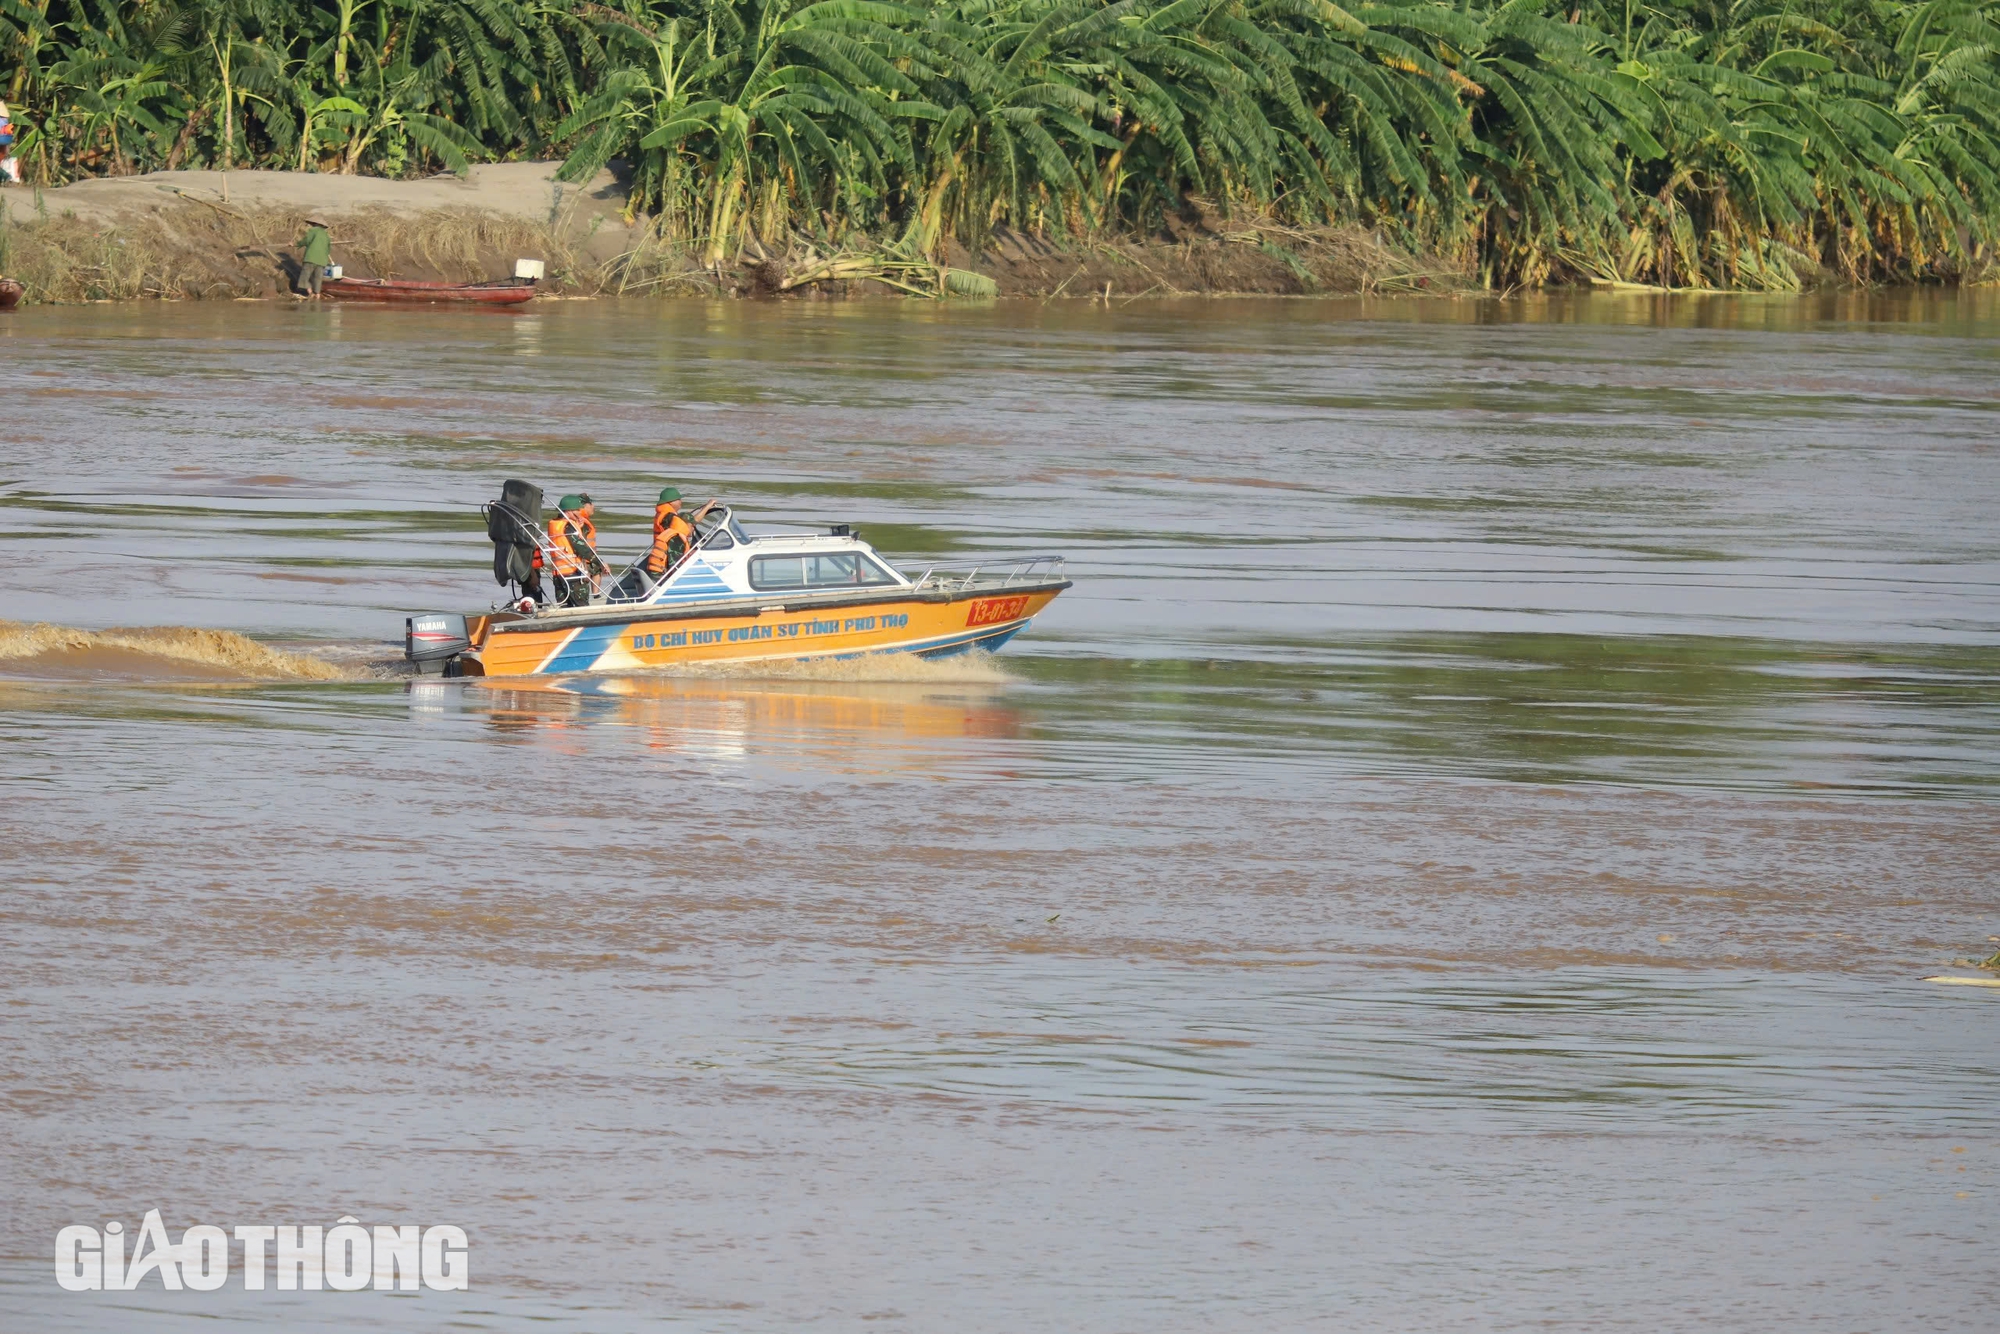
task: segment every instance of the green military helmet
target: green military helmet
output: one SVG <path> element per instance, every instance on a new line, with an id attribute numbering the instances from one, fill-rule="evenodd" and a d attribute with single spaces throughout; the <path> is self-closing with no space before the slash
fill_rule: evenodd
<path id="1" fill-rule="evenodd" d="M 659 495 L 659 503 L 665 504 L 682 500 L 682 493 L 675 487 L 669 486 L 662 489 Z"/>
<path id="2" fill-rule="evenodd" d="M 560 509 L 564 511 L 572 511 L 580 509 L 585 502 L 582 496 L 573 493 L 562 496 L 558 503 Z"/>

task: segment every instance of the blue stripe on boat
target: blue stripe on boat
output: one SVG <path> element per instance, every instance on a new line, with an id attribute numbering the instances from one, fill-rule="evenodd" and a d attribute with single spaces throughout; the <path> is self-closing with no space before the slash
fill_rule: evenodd
<path id="1" fill-rule="evenodd" d="M 1029 621 L 1024 619 L 1018 622 L 934 639 L 849 652 L 808 655 L 842 660 L 889 653 L 906 653 L 925 658 L 953 656 L 978 648 L 996 651 L 1028 626 Z M 612 643 L 631 631 L 632 622 L 579 629 L 537 672 L 548 674 L 590 671 Z"/>
<path id="2" fill-rule="evenodd" d="M 741 595 L 722 580 L 716 568 L 704 561 L 693 563 L 676 575 L 661 594 L 651 601 L 656 604 L 697 600 L 719 597 Z"/>
<path id="3" fill-rule="evenodd" d="M 1028 626 L 1027 620 L 1008 627 L 1004 627 L 996 632 L 983 631 L 976 635 L 959 637 L 942 645 L 931 647 L 920 647 L 909 650 L 918 656 L 932 658 L 955 656 L 974 649 L 983 649 L 990 652 L 996 652 Z"/>
<path id="4" fill-rule="evenodd" d="M 948 657 L 977 648 L 998 649 L 1028 626 L 1029 621 L 1025 619 L 1017 623 L 934 639 L 851 652 L 822 655 L 842 660 L 888 653 L 908 653 L 921 657 Z"/>
<path id="5" fill-rule="evenodd" d="M 590 670 L 613 642 L 617 640 L 629 630 L 629 623 L 614 623 L 603 625 L 580 628 L 563 647 L 537 670 L 541 673 L 560 673 Z"/>

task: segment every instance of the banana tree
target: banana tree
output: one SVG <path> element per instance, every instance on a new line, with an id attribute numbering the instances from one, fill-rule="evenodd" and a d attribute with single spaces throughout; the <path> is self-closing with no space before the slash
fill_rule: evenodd
<path id="1" fill-rule="evenodd" d="M 690 74 L 713 60 L 695 43 L 685 40 L 677 18 L 655 30 L 639 18 L 605 10 L 599 19 L 606 49 L 626 59 L 607 74 L 601 86 L 554 128 L 558 140 L 576 140 L 557 175 L 564 182 L 587 182 L 611 160 L 656 126 L 676 121 L 689 105 Z M 675 152 L 641 154 L 626 211 L 628 221 L 636 210 L 650 203 L 672 213 L 682 203 L 682 154 Z"/>
<path id="2" fill-rule="evenodd" d="M 314 158 L 313 150 L 317 146 L 324 146 L 315 133 L 328 118 L 338 115 L 348 124 L 357 124 L 367 121 L 369 114 L 368 109 L 352 99 L 341 95 L 333 95 L 309 102 L 302 107 L 302 125 L 296 170 L 303 172 L 309 170 Z"/>
<path id="3" fill-rule="evenodd" d="M 1079 167 L 1098 149 L 1117 155 L 1124 143 L 1104 128 L 1119 125 L 1118 107 L 1096 89 L 1104 66 L 1088 39 L 1052 59 L 1051 50 L 1073 34 L 1074 20 L 1088 17 L 1090 5 L 1072 2 L 1054 11 L 1038 13 L 1018 4 L 1002 9 L 973 4 L 943 7 L 930 11 L 890 49 L 919 85 L 922 100 L 942 110 L 916 129 L 926 173 L 906 225 L 902 241 L 916 253 L 934 255 L 948 229 L 973 246 L 1001 216 L 1023 223 L 1035 200 L 1050 195 L 1083 201 L 1087 183 Z"/>
<path id="4" fill-rule="evenodd" d="M 11 64 L 14 70 L 5 97 L 11 102 L 20 100 L 29 90 L 31 80 L 41 70 L 43 53 L 56 47 L 56 33 L 49 17 L 50 0 L 0 0 L 0 62 Z"/>
<path id="5" fill-rule="evenodd" d="M 565 179 L 582 179 L 622 146 L 648 159 L 650 179 L 667 184 L 686 155 L 702 174 L 703 205 L 693 220 L 706 263 L 717 263 L 743 230 L 746 202 L 755 194 L 763 199 L 767 224 L 774 228 L 791 207 L 835 200 L 858 172 L 877 190 L 887 187 L 885 166 L 916 175 L 907 121 L 940 118 L 943 110 L 914 96 L 918 87 L 885 54 L 898 43 L 891 24 L 907 18 L 908 10 L 867 0 L 828 0 L 794 9 L 789 0 L 709 1 L 701 24 L 648 30 L 630 19 L 610 21 L 639 33 L 651 48 L 653 70 L 629 76 L 580 109 L 557 133 L 586 133 L 564 168 Z"/>
<path id="6" fill-rule="evenodd" d="M 435 104 L 440 71 L 435 61 L 417 67 L 397 58 L 384 68 L 371 62 L 364 66 L 364 77 L 350 84 L 349 95 L 321 99 L 319 119 L 345 134 L 339 174 L 355 175 L 368 151 L 387 136 L 400 135 L 436 156 L 454 172 L 464 174 L 481 145 L 475 136 L 449 118 L 425 109 Z"/>
<path id="7" fill-rule="evenodd" d="M 134 169 L 134 157 L 147 155 L 147 139 L 157 148 L 166 136 L 166 122 L 178 97 L 169 73 L 181 53 L 187 25 L 177 13 L 140 14 L 132 24 L 121 23 L 106 30 L 84 29 L 48 72 L 52 83 L 66 90 L 69 125 L 89 151 L 108 151 L 114 174 L 124 174 Z"/>
<path id="8" fill-rule="evenodd" d="M 1895 157 L 1920 169 L 1927 180 L 1940 242 L 1963 263 L 1968 241 L 1990 246 L 2000 237 L 2000 0 L 1930 0 L 1909 9 L 1896 42 L 1897 69 L 1893 108 L 1906 130 L 1894 150 Z"/>

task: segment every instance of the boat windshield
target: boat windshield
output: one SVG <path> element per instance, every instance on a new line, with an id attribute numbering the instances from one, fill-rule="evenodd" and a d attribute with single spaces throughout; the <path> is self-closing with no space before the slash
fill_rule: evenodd
<path id="1" fill-rule="evenodd" d="M 728 549 L 740 544 L 746 544 L 751 540 L 738 523 L 732 511 L 723 511 L 720 516 L 712 515 L 696 523 L 698 538 L 706 547 L 716 550 Z"/>
<path id="2" fill-rule="evenodd" d="M 862 552 L 850 551 L 823 553 L 798 553 L 755 557 L 748 563 L 751 587 L 759 591 L 787 589 L 892 585 L 897 581 L 885 568 Z"/>

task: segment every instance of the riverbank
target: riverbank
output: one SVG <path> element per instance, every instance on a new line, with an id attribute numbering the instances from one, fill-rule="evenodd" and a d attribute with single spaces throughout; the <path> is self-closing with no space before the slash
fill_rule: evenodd
<path id="1" fill-rule="evenodd" d="M 854 238 L 835 248 L 793 238 L 782 244 L 751 241 L 719 265 L 704 265 L 690 248 L 660 238 L 651 218 L 626 219 L 624 189 L 609 171 L 583 186 L 557 182 L 555 161 L 475 166 L 466 176 L 407 181 L 310 173 L 181 171 L 88 180 L 55 189 L 0 192 L 0 270 L 24 282 L 30 303 L 139 299 L 284 299 L 297 271 L 295 244 L 308 214 L 323 214 L 332 225 L 336 258 L 352 276 L 467 281 L 510 275 L 516 257 L 542 258 L 555 295 L 689 294 L 807 299 L 911 292 L 1046 297 L 1467 291 L 1475 282 L 1460 264 L 1398 250 L 1362 228 L 1299 229 L 1228 219 L 1199 208 L 1159 238 L 1086 243 L 1049 240 L 1002 228 L 980 255 L 952 246 L 933 265 Z"/>

